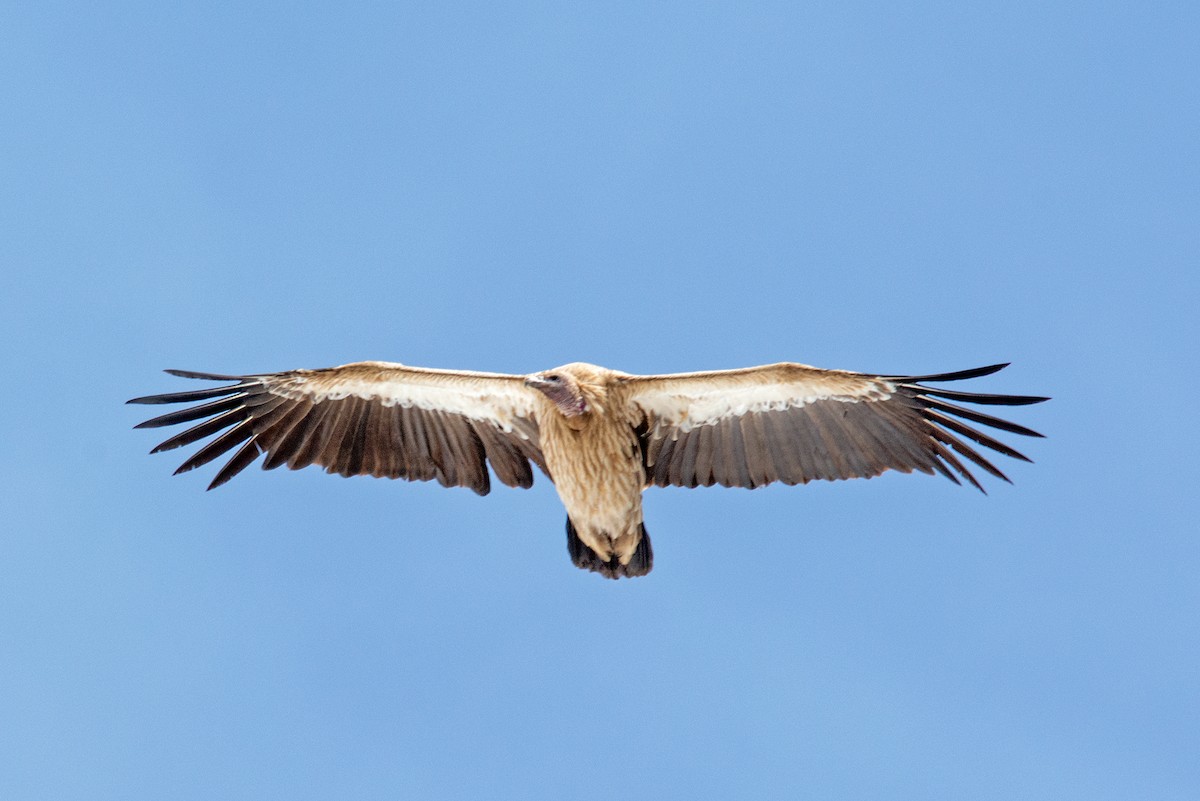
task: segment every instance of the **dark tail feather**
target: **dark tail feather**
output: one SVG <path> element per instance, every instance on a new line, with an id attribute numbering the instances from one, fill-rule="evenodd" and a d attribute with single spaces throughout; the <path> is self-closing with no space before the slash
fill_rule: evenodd
<path id="1" fill-rule="evenodd" d="M 572 522 L 568 516 L 566 527 L 568 550 L 573 564 L 582 569 L 598 573 L 609 579 L 644 576 L 651 571 L 653 564 L 653 552 L 649 536 L 645 529 L 644 524 L 640 524 L 641 539 L 638 546 L 628 564 L 623 566 L 616 557 L 606 561 L 581 541 Z"/>

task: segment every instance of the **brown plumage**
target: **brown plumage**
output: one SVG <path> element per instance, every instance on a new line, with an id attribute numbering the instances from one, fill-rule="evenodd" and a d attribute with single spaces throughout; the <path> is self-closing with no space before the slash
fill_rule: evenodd
<path id="1" fill-rule="evenodd" d="M 924 385 L 986 376 L 1008 365 L 926 376 L 881 376 L 784 363 L 737 370 L 639 377 L 579 362 L 527 376 L 417 368 L 387 362 L 361 362 L 334 368 L 239 376 L 169 370 L 172 375 L 234 383 L 192 391 L 142 397 L 128 402 L 146 404 L 201 403 L 145 421 L 138 429 L 201 421 L 151 451 L 170 450 L 215 435 L 175 472 L 185 472 L 235 450 L 208 487 L 220 486 L 264 454 L 263 468 L 321 466 L 331 473 L 437 481 L 444 486 L 466 486 L 483 495 L 490 490 L 488 467 L 507 486 L 530 487 L 534 464 L 553 481 L 567 511 L 568 550 L 575 565 L 611 578 L 646 575 L 654 559 L 642 518 L 641 493 L 647 485 L 757 487 L 777 481 L 787 484 L 874 476 L 886 471 L 940 473 L 958 484 L 961 478 L 984 490 L 965 461 L 1007 482 L 1008 478 L 963 437 L 1002 454 L 1029 462 L 1026 457 L 963 420 L 1026 436 L 1042 436 L 1030 429 L 956 404 L 1023 405 L 1047 400 L 1042 397 L 969 393 Z"/>

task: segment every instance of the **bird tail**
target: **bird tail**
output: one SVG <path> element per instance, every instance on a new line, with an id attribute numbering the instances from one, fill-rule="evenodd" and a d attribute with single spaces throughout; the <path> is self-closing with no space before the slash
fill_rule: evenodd
<path id="1" fill-rule="evenodd" d="M 651 571 L 653 564 L 653 552 L 649 536 L 643 524 L 639 524 L 640 532 L 640 541 L 629 563 L 623 565 L 616 556 L 606 561 L 580 539 L 572 522 L 568 516 L 566 526 L 568 550 L 573 564 L 581 569 L 599 573 L 606 578 L 613 579 L 624 577 L 637 577 L 646 575 Z"/>

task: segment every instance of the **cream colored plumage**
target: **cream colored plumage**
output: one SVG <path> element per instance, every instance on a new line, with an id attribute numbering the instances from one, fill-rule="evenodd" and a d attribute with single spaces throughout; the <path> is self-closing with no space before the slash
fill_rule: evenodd
<path id="1" fill-rule="evenodd" d="M 1030 429 L 953 403 L 1020 405 L 1046 400 L 1041 397 L 968 393 L 923 385 L 988 375 L 1007 365 L 928 376 L 881 376 L 784 363 L 737 370 L 639 377 L 579 362 L 527 376 L 418 368 L 388 362 L 361 362 L 328 369 L 236 376 L 167 371 L 176 376 L 235 382 L 200 390 L 136 398 L 129 403 L 203 403 L 145 421 L 139 428 L 203 421 L 157 446 L 153 452 L 173 449 L 217 434 L 175 472 L 190 470 L 238 448 L 208 487 L 220 486 L 264 454 L 263 468 L 321 466 L 331 473 L 438 481 L 485 494 L 491 489 L 487 465 L 506 486 L 527 487 L 533 483 L 532 462 L 551 478 L 567 511 L 568 549 L 575 565 L 613 578 L 648 574 L 654 560 L 642 517 L 641 493 L 646 486 L 722 485 L 753 488 L 777 481 L 792 484 L 878 475 L 886 470 L 939 472 L 958 483 L 958 476 L 983 489 L 959 456 L 1005 481 L 1005 475 L 956 434 L 1016 459 L 1029 459 L 962 420 L 1029 436 L 1041 436 Z"/>

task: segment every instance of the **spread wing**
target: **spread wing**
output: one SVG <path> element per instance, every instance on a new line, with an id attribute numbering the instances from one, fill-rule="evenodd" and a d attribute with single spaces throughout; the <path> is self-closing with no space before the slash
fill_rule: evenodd
<path id="1" fill-rule="evenodd" d="M 1007 366 L 1003 364 L 958 372 L 923 376 L 880 376 L 785 363 L 739 370 L 656 376 L 630 376 L 626 381 L 628 396 L 644 416 L 643 452 L 649 484 L 668 486 L 720 485 L 753 488 L 777 481 L 790 485 L 818 479 L 830 480 L 877 476 L 888 469 L 942 474 L 959 484 L 959 474 L 982 492 L 983 488 L 962 459 L 1007 482 L 1008 478 L 963 437 L 993 451 L 1025 461 L 1031 460 L 963 420 L 1021 435 L 1041 437 L 1036 431 L 949 401 L 988 405 L 1023 405 L 1048 400 L 1041 397 L 971 393 L 925 386 L 924 382 L 956 381 L 992 374 Z"/>
<path id="2" fill-rule="evenodd" d="M 363 475 L 425 481 L 436 479 L 444 486 L 466 486 L 483 495 L 489 491 L 488 461 L 501 482 L 509 486 L 530 487 L 533 479 L 530 461 L 545 471 L 534 414 L 535 392 L 525 387 L 521 376 L 425 369 L 384 362 L 362 362 L 327 369 L 235 376 L 168 370 L 171 375 L 236 383 L 192 391 L 135 398 L 128 403 L 157 404 L 203 402 L 141 423 L 140 429 L 203 421 L 157 446 L 152 452 L 171 450 L 219 433 L 176 470 L 185 473 L 241 446 L 215 476 L 208 489 L 222 485 L 265 453 L 264 470 L 285 465 L 292 470 L 316 464 L 342 476 Z"/>

